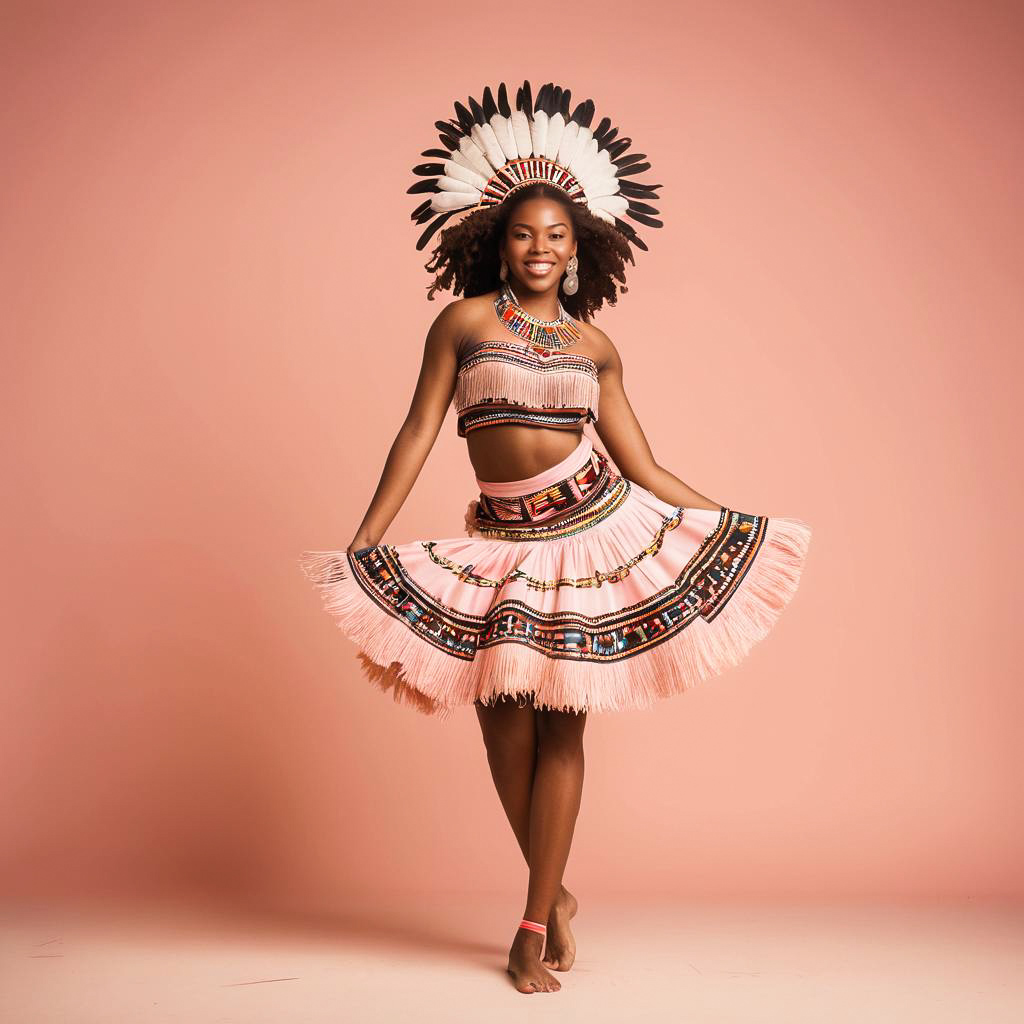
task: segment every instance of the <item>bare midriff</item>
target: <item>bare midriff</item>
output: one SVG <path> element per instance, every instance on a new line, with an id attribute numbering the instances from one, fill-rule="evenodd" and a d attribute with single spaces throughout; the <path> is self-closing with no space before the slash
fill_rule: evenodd
<path id="1" fill-rule="evenodd" d="M 466 438 L 470 460 L 477 479 L 492 482 L 505 482 L 533 477 L 567 458 L 582 441 L 583 430 L 552 429 L 534 426 L 502 425 L 471 431 Z"/>

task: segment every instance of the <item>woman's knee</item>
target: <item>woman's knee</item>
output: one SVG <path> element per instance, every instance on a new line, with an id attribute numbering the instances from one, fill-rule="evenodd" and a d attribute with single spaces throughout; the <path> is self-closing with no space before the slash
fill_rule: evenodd
<path id="1" fill-rule="evenodd" d="M 499 702 L 489 707 L 477 702 L 476 708 L 487 753 L 492 762 L 515 762 L 534 755 L 537 744 L 536 712 L 531 703 L 527 706 Z"/>
<path id="2" fill-rule="evenodd" d="M 582 753 L 583 747 L 583 739 L 586 721 L 586 713 L 577 713 L 545 710 L 537 713 L 537 723 L 538 745 L 541 751 L 572 756 Z"/>

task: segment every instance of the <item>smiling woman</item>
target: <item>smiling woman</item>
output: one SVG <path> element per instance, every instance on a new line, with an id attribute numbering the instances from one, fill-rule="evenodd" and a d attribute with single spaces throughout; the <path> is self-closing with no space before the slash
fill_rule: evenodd
<path id="1" fill-rule="evenodd" d="M 657 187 L 631 179 L 647 167 L 605 119 L 592 132 L 593 104 L 588 100 L 569 113 L 569 91 L 547 84 L 534 102 L 526 82 L 512 112 L 502 85 L 496 105 L 488 89 L 441 132 L 443 162 L 418 166 L 427 179 L 410 190 L 433 194 L 413 215 L 428 225 L 419 246 L 454 212 L 472 206 L 471 215 L 443 230 L 427 269 L 438 271 L 429 295 L 446 286 L 463 296 L 443 308 L 428 332 L 416 391 L 364 519 L 346 551 L 304 551 L 301 567 L 321 591 L 325 607 L 352 641 L 370 681 L 421 711 L 445 717 L 461 706 L 475 706 L 496 787 L 531 870 L 525 910 L 507 965 L 520 991 L 555 991 L 561 984 L 544 966 L 569 970 L 576 950 L 569 923 L 577 902 L 561 883 L 582 791 L 582 739 L 587 713 L 647 707 L 736 665 L 772 628 L 798 587 L 812 532 L 804 522 L 731 510 L 696 492 L 656 462 L 623 388 L 621 359 L 610 338 L 590 321 L 603 304 L 615 304 L 632 244 L 646 248 L 621 216 L 659 227 L 647 202 Z M 459 435 L 465 437 L 479 492 L 468 510 L 465 535 L 385 544 L 380 539 L 414 484 L 454 399 Z M 582 430 L 588 422 L 597 430 L 604 452 Z"/>

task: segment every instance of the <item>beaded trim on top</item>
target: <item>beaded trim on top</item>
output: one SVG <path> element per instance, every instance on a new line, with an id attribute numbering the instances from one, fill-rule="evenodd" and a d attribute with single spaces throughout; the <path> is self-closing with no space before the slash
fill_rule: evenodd
<path id="1" fill-rule="evenodd" d="M 479 343 L 461 360 L 456 376 L 454 403 L 458 415 L 457 433 L 464 437 L 469 431 L 487 426 L 509 423 L 572 429 L 583 423 L 597 420 L 600 392 L 597 365 L 588 357 L 572 351 L 552 350 L 503 339 L 491 339 Z"/>
<path id="2" fill-rule="evenodd" d="M 545 348 L 556 349 L 567 348 L 577 343 L 581 338 L 581 333 L 579 328 L 559 302 L 559 316 L 555 320 L 545 321 L 529 313 L 519 303 L 507 280 L 503 285 L 493 304 L 498 317 L 509 330 L 531 343 Z"/>

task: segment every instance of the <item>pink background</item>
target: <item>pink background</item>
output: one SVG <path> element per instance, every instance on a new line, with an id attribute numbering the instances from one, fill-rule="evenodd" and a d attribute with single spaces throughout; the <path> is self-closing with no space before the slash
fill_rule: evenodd
<path id="1" fill-rule="evenodd" d="M 625 29 L 622 4 L 592 4 L 585 35 L 573 10 L 522 8 L 511 30 L 498 10 L 449 17 L 421 4 L 389 4 L 6 4 L 0 56 L 5 601 L 0 749 L 0 875 L 4 900 L 163 893 L 250 904 L 325 908 L 374 890 L 522 890 L 527 872 L 494 793 L 472 710 L 444 723 L 395 706 L 362 679 L 352 645 L 338 633 L 295 563 L 302 548 L 343 547 L 351 540 L 412 394 L 425 330 L 449 295 L 431 304 L 406 187 L 453 101 L 489 84 L 556 81 L 595 101 L 650 157 L 666 228 L 650 230 L 621 304 L 597 319 L 623 352 L 627 390 L 658 460 L 694 487 L 731 508 L 806 519 L 816 531 L 801 590 L 774 632 L 740 667 L 651 711 L 590 717 L 586 786 L 565 882 L 581 893 L 850 896 L 1024 893 L 1022 705 L 1018 664 L 1021 326 L 1021 9 L 1000 3 L 652 4 Z M 458 535 L 474 477 L 451 414 L 420 479 L 385 541 Z"/>

